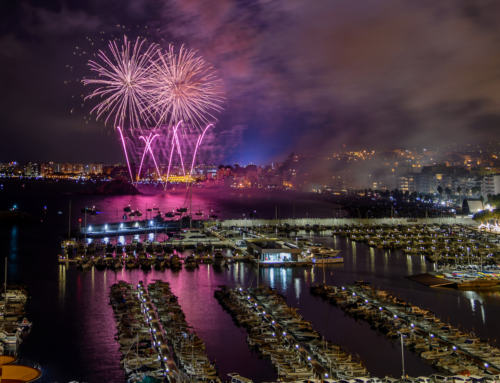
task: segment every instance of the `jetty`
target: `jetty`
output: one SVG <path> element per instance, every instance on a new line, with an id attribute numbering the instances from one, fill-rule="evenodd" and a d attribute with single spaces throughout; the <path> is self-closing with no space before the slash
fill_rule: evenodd
<path id="1" fill-rule="evenodd" d="M 246 327 L 248 332 L 247 341 L 251 347 L 255 347 L 265 357 L 270 357 L 280 377 L 287 380 L 318 379 L 324 380 L 334 376 L 340 379 L 351 379 L 355 377 L 368 377 L 369 375 L 362 363 L 353 359 L 340 345 L 335 345 L 330 342 L 322 340 L 320 334 L 313 330 L 311 322 L 305 320 L 297 313 L 297 309 L 288 306 L 284 297 L 274 290 L 265 285 L 259 285 L 255 288 L 243 289 L 231 289 L 226 286 L 219 286 L 221 290 L 217 290 L 213 293 L 223 308 L 229 312 L 237 325 Z"/>
<path id="2" fill-rule="evenodd" d="M 373 288 L 368 283 L 360 281 L 353 284 L 340 287 L 336 286 L 318 285 L 310 288 L 312 294 L 318 295 L 343 310 L 348 314 L 371 323 L 373 328 L 386 334 L 388 338 L 400 338 L 404 345 L 411 348 L 425 359 L 439 359 L 456 358 L 448 363 L 447 369 L 454 373 L 462 373 L 466 371 L 471 374 L 477 373 L 500 374 L 500 350 L 477 337 L 472 333 L 463 332 L 442 321 L 431 312 L 410 304 L 403 300 L 395 297 L 385 291 Z"/>

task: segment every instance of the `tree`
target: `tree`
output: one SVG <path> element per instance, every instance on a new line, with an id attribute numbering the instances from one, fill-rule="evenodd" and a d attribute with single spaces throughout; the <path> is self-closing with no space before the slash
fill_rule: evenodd
<path id="1" fill-rule="evenodd" d="M 488 210 L 484 210 L 479 212 L 478 212 L 473 215 L 472 219 L 477 222 L 480 222 L 481 226 L 484 222 L 488 222 L 492 217 L 492 215 L 490 211 Z"/>
<path id="2" fill-rule="evenodd" d="M 484 204 L 485 198 L 484 200 L 484 196 L 481 195 L 479 199 L 480 199 L 481 203 Z"/>
<path id="3" fill-rule="evenodd" d="M 470 189 L 466 187 L 464 191 L 467 196 L 470 192 Z"/>
<path id="4" fill-rule="evenodd" d="M 459 185 L 456 190 L 459 195 L 460 205 L 462 204 L 461 197 L 461 193 L 462 189 Z"/>
<path id="5" fill-rule="evenodd" d="M 491 206 L 495 208 L 495 209 L 500 208 L 500 194 L 496 194 L 498 195 L 492 195 L 488 196 L 488 202 Z"/>
<path id="6" fill-rule="evenodd" d="M 481 193 L 481 187 L 477 186 L 473 186 L 475 187 L 472 187 L 471 191 L 473 194 L 477 194 Z"/>
<path id="7" fill-rule="evenodd" d="M 445 192 L 448 196 L 448 198 L 451 198 L 452 191 L 451 190 L 449 187 L 446 187 L 444 191 L 445 191 Z"/>
<path id="8" fill-rule="evenodd" d="M 442 199 L 443 189 L 440 185 L 439 187 L 438 185 L 437 190 L 440 195 L 441 200 Z"/>

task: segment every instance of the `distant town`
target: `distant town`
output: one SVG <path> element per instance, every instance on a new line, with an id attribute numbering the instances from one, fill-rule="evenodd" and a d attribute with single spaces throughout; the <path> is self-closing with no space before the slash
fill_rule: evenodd
<path id="1" fill-rule="evenodd" d="M 470 144 L 464 147 L 441 147 L 434 150 L 416 150 L 354 151 L 333 153 L 330 157 L 313 157 L 292 153 L 281 162 L 261 166 L 253 165 L 203 163 L 194 167 L 193 174 L 189 175 L 189 166 L 180 164 L 172 164 L 168 181 L 172 184 L 193 181 L 196 187 L 261 188 L 289 189 L 303 191 L 316 191 L 325 190 L 368 194 L 396 190 L 416 199 L 435 195 L 486 199 L 488 195 L 500 194 L 500 145 L 479 146 Z M 109 164 L 101 163 L 79 164 L 48 162 L 31 162 L 25 163 L 9 162 L 0 164 L 0 177 L 7 178 L 33 177 L 46 179 L 97 180 L 105 181 L 121 177 L 130 179 L 130 174 L 126 164 Z M 154 166 L 144 166 L 138 178 L 137 172 L 138 164 L 132 164 L 133 179 L 142 183 L 156 183 L 166 181 L 168 165 L 159 164 L 159 175 Z"/>

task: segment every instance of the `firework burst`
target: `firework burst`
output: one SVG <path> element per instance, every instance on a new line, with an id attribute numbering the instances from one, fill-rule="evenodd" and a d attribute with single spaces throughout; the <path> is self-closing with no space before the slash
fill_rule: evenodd
<path id="1" fill-rule="evenodd" d="M 99 87 L 84 99 L 91 99 L 98 96 L 105 99 L 92 109 L 91 113 L 96 112 L 98 119 L 106 113 L 105 124 L 114 115 L 114 126 L 124 127 L 128 121 L 131 128 L 141 127 L 141 118 L 147 122 L 150 118 L 146 104 L 148 97 L 148 85 L 150 78 L 152 59 L 157 46 L 153 44 L 146 48 L 142 48 L 146 40 L 138 38 L 133 45 L 125 35 L 123 44 L 120 49 L 114 40 L 109 43 L 111 57 L 107 56 L 103 51 L 99 51 L 98 57 L 102 60 L 102 64 L 91 60 L 88 64 L 94 72 L 98 74 L 97 78 L 83 80 L 84 84 L 93 84 Z"/>
<path id="2" fill-rule="evenodd" d="M 210 120 L 216 119 L 210 112 L 220 111 L 222 100 L 219 83 L 215 76 L 213 68 L 206 63 L 201 57 L 197 57 L 194 51 L 181 48 L 178 54 L 174 54 L 174 49 L 172 45 L 165 51 L 157 50 L 158 57 L 153 63 L 151 69 L 149 100 L 148 101 L 149 106 L 148 111 L 155 116 L 156 123 L 164 123 L 170 126 L 176 126 L 181 120 L 198 130 Z"/>

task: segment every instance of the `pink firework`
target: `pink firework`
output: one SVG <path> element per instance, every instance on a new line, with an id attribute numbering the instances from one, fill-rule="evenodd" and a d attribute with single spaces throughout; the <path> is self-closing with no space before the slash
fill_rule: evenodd
<path id="1" fill-rule="evenodd" d="M 188 50 L 182 46 L 178 54 L 174 53 L 174 49 L 170 44 L 168 51 L 157 50 L 158 59 L 152 65 L 152 73 L 150 78 L 151 88 L 148 98 L 149 112 L 154 115 L 157 122 L 172 126 L 176 126 L 180 121 L 201 131 L 201 126 L 216 118 L 211 113 L 222 109 L 220 105 L 223 100 L 221 96 L 219 82 L 215 77 L 214 70 L 200 57 L 196 56 L 194 51 Z"/>
<path id="2" fill-rule="evenodd" d="M 119 48 L 114 40 L 109 43 L 111 54 L 110 58 L 101 50 L 98 55 L 102 63 L 90 60 L 88 64 L 98 76 L 92 79 L 84 79 L 83 83 L 99 86 L 99 87 L 84 99 L 91 99 L 98 96 L 104 100 L 94 107 L 91 112 L 96 112 L 98 119 L 106 113 L 105 124 L 114 115 L 114 125 L 124 127 L 127 121 L 132 128 L 141 126 L 141 119 L 146 121 L 150 120 L 146 104 L 149 92 L 148 84 L 151 76 L 151 68 L 152 58 L 155 52 L 156 44 L 151 44 L 148 48 L 143 47 L 145 40 L 138 38 L 133 45 L 125 36 L 123 45 Z"/>

